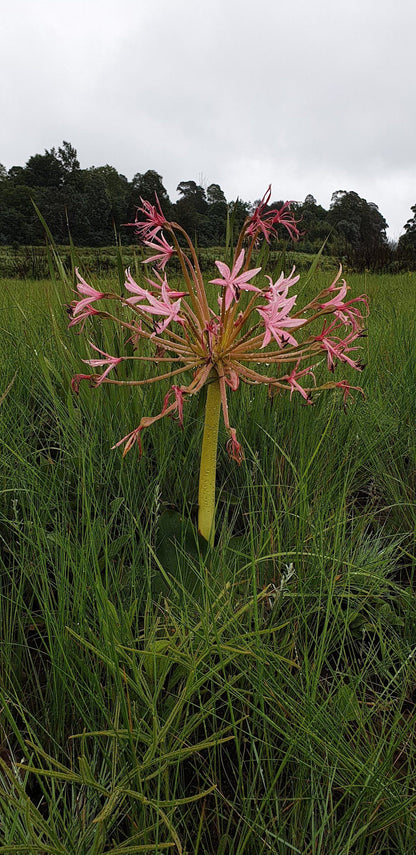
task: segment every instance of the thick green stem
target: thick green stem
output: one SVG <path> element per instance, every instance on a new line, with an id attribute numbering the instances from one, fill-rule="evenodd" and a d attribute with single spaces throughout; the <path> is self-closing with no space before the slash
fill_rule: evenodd
<path id="1" fill-rule="evenodd" d="M 198 527 L 199 533 L 212 545 L 214 541 L 215 527 L 215 491 L 217 451 L 219 420 L 221 405 L 220 385 L 217 379 L 207 384 L 207 394 L 205 410 L 205 418 L 200 467 L 199 486 L 199 502 Z"/>

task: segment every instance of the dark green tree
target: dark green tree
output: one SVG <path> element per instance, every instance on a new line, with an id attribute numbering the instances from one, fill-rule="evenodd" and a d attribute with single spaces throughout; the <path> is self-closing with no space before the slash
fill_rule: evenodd
<path id="1" fill-rule="evenodd" d="M 296 204 L 296 217 L 299 221 L 299 226 L 301 233 L 297 247 L 301 251 L 315 253 L 319 251 L 325 241 L 327 240 L 325 251 L 330 254 L 334 244 L 335 236 L 334 227 L 328 219 L 328 211 L 320 205 L 312 194 L 308 194 L 305 198 L 304 202 Z"/>
<path id="2" fill-rule="evenodd" d="M 339 239 L 339 248 L 351 264 L 360 269 L 383 267 L 389 254 L 386 230 L 388 226 L 377 205 L 362 198 L 355 191 L 337 191 L 332 196 L 328 220 L 336 229 Z"/>
<path id="3" fill-rule="evenodd" d="M 74 176 L 81 176 L 76 150 L 65 140 L 57 152 L 55 147 L 41 155 L 37 154 L 29 158 L 25 167 L 13 166 L 0 183 L 0 240 L 4 243 L 16 243 L 35 244 L 44 241 L 43 229 L 33 206 L 33 201 L 38 206 L 49 225 L 57 242 L 67 242 L 68 236 L 66 210 L 68 201 L 73 195 L 70 185 L 74 183 Z M 77 199 L 77 204 L 82 206 L 82 197 Z"/>
<path id="4" fill-rule="evenodd" d="M 99 168 L 93 167 L 82 171 L 80 186 L 73 187 L 66 190 L 66 209 L 71 233 L 74 243 L 85 246 L 101 246 L 114 244 L 114 226 L 113 205 L 106 181 L 106 175 L 101 173 Z"/>
<path id="5" fill-rule="evenodd" d="M 209 244 L 209 227 L 206 216 L 208 209 L 208 204 L 205 189 L 192 180 L 180 182 L 177 187 L 177 191 L 180 195 L 180 199 L 174 204 L 174 215 L 175 219 L 188 233 L 192 239 L 196 239 L 201 246 L 205 246 Z"/>
<path id="6" fill-rule="evenodd" d="M 111 213 L 111 217 L 118 232 L 122 222 L 125 222 L 126 215 L 130 192 L 130 186 L 126 177 L 118 172 L 115 168 L 107 164 L 104 166 L 91 168 L 88 172 L 102 177 L 105 187 L 107 198 L 110 205 Z"/>
<path id="7" fill-rule="evenodd" d="M 413 213 L 413 217 L 409 218 L 404 227 L 404 234 L 400 236 L 397 248 L 397 253 L 399 261 L 409 267 L 415 268 L 416 262 L 416 204 L 410 208 Z"/>
<path id="8" fill-rule="evenodd" d="M 45 150 L 43 155 L 37 154 L 29 158 L 24 169 L 22 176 L 24 184 L 31 187 L 49 187 L 55 189 L 60 188 L 64 182 L 65 169 L 54 148 L 49 151 Z"/>
<path id="9" fill-rule="evenodd" d="M 57 157 L 61 164 L 65 174 L 66 179 L 67 178 L 80 170 L 80 162 L 79 162 L 76 149 L 67 141 L 63 141 L 62 146 L 58 148 Z"/>
<path id="10" fill-rule="evenodd" d="M 224 193 L 218 184 L 210 184 L 207 188 L 206 195 L 208 206 L 206 214 L 206 236 L 210 245 L 223 246 L 225 242 L 226 234 L 227 212 L 227 203 Z"/>
<path id="11" fill-rule="evenodd" d="M 32 245 L 43 241 L 43 229 L 33 207 L 32 200 L 34 193 L 34 189 L 22 184 L 16 184 L 11 180 L 0 181 L 0 243 L 4 245 L 21 244 Z"/>
<path id="12" fill-rule="evenodd" d="M 206 197 L 207 201 L 209 205 L 220 204 L 226 204 L 226 198 L 223 191 L 219 185 L 214 183 L 207 186 Z"/>

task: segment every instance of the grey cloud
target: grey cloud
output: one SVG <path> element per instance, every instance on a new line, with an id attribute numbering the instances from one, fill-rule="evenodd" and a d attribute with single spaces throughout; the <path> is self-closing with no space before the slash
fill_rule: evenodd
<path id="1" fill-rule="evenodd" d="M 58 4 L 52 0 L 17 0 L 3 12 L 4 49 L 0 58 L 0 109 L 5 120 L 0 129 L 0 161 L 7 166 L 25 162 L 30 155 L 68 139 L 77 147 L 82 166 L 109 163 L 128 176 L 152 167 L 160 172 L 172 197 L 180 180 L 201 176 L 220 183 L 229 199 L 237 194 L 246 200 L 260 197 L 271 180 L 276 197 L 303 198 L 310 191 L 326 206 L 336 189 L 353 189 L 378 205 L 397 237 L 416 199 L 413 44 L 416 21 L 416 3 L 406 0 L 394 6 L 387 0 L 300 0 L 295 4 L 274 0 L 230 0 L 122 0 L 117 6 L 108 0 L 62 0 Z"/>

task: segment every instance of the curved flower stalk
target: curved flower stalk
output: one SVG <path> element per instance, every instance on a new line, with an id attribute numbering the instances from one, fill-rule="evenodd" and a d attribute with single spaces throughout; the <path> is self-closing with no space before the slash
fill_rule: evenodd
<path id="1" fill-rule="evenodd" d="M 252 252 L 262 238 L 268 242 L 275 236 L 278 225 L 285 227 L 293 239 L 299 236 L 297 224 L 287 202 L 280 210 L 267 210 L 271 192 L 270 186 L 258 207 L 244 222 L 237 244 L 231 268 L 219 259 L 216 263 L 220 276 L 209 281 L 220 289 L 216 304 L 210 306 L 195 249 L 189 237 L 178 223 L 166 221 L 157 199 L 155 206 L 143 200 L 135 227 L 139 237 L 152 254 L 144 263 L 154 263 L 153 278 L 145 278 L 144 285 L 138 284 L 127 269 L 125 286 L 130 296 L 96 290 L 85 282 L 77 271 L 79 300 L 74 300 L 69 308 L 70 326 L 87 322 L 92 315 L 119 323 L 134 346 L 133 355 L 112 357 L 89 342 L 99 356 L 83 361 L 93 368 L 105 369 L 100 373 L 74 375 L 72 386 L 77 393 L 81 381 L 86 380 L 94 387 L 108 383 L 140 386 L 167 379 L 174 381 L 157 415 L 143 417 L 138 425 L 117 442 L 113 448 L 124 445 L 123 456 L 135 446 L 142 452 L 141 431 L 167 415 L 176 417 L 182 427 L 184 403 L 189 396 L 198 394 L 204 386 L 208 387 L 200 471 L 199 498 L 199 531 L 206 540 L 213 542 L 215 510 L 215 477 L 219 420 L 221 411 L 228 436 L 227 449 L 230 456 L 240 464 L 244 453 L 229 420 L 228 395 L 237 390 L 240 382 L 256 385 L 265 384 L 271 394 L 287 391 L 300 394 L 306 404 L 313 404 L 313 394 L 325 389 L 341 388 L 345 402 L 353 389 L 363 392 L 343 379 L 317 384 L 315 372 L 318 363 L 324 363 L 331 373 L 339 362 L 360 371 L 363 365 L 350 355 L 358 349 L 352 344 L 364 334 L 364 317 L 358 304 L 369 310 L 365 294 L 346 301 L 348 288 L 339 271 L 333 282 L 304 307 L 296 308 L 297 296 L 289 293 L 299 279 L 294 270 L 286 277 L 283 273 L 275 282 L 258 267 L 250 267 Z M 123 380 L 116 377 L 117 367 L 127 360 L 152 363 L 153 375 L 143 380 Z M 184 289 L 176 292 L 169 287 L 165 269 L 173 255 L 179 259 Z M 100 306 L 115 299 L 125 307 L 121 320 Z M 154 351 L 151 356 L 137 353 L 140 341 L 147 341 Z M 248 292 L 248 298 L 241 300 L 242 291 Z"/>

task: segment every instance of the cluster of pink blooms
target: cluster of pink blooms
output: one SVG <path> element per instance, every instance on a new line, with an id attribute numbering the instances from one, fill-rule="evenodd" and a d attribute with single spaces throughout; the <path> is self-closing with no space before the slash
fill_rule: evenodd
<path id="1" fill-rule="evenodd" d="M 324 389 L 341 388 L 345 401 L 353 389 L 363 391 L 344 380 L 332 379 L 318 385 L 314 372 L 322 360 L 332 374 L 338 362 L 360 371 L 363 366 L 355 356 L 358 346 L 353 344 L 364 334 L 364 318 L 358 304 L 368 307 L 366 295 L 346 300 L 348 288 L 339 271 L 332 283 L 301 309 L 296 308 L 297 297 L 290 292 L 299 279 L 293 268 L 289 276 L 280 275 L 275 283 L 270 276 L 261 276 L 261 267 L 249 267 L 253 252 L 263 238 L 269 243 L 279 225 L 285 227 L 294 240 L 300 235 L 288 202 L 279 209 L 268 210 L 271 191 L 270 186 L 253 214 L 246 219 L 237 243 L 231 268 L 222 261 L 215 261 L 220 276 L 209 281 L 220 288 L 216 309 L 210 306 L 196 251 L 189 237 L 179 224 L 166 221 L 157 198 L 155 205 L 143 200 L 135 226 L 139 238 L 152 253 L 144 263 L 154 264 L 152 278 L 145 278 L 145 287 L 137 283 L 127 269 L 125 287 L 130 296 L 96 290 L 77 273 L 79 298 L 69 306 L 70 327 L 80 324 L 82 330 L 88 318 L 95 316 L 120 323 L 134 347 L 133 355 L 114 357 L 89 342 L 98 356 L 83 361 L 94 369 L 104 369 L 101 373 L 77 374 L 71 383 L 77 393 L 81 380 L 87 380 L 93 386 L 104 384 L 144 385 L 188 374 L 188 385 L 174 382 L 164 399 L 161 410 L 156 416 L 144 416 L 139 424 L 113 447 L 124 444 L 124 455 L 137 443 L 141 453 L 140 435 L 143 429 L 165 416 L 176 416 L 182 426 L 184 401 L 187 396 L 197 394 L 206 383 L 219 382 L 224 423 L 229 435 L 227 446 L 230 456 L 240 462 L 243 454 L 234 428 L 230 427 L 227 398 L 228 390 L 236 391 L 241 381 L 250 384 L 267 384 L 270 393 L 286 390 L 300 394 L 307 404 L 313 403 L 312 393 Z M 124 380 L 108 375 L 126 360 L 137 360 L 157 366 L 157 372 L 143 380 Z M 170 289 L 164 269 L 174 255 L 181 265 L 183 290 Z M 101 301 L 117 300 L 125 308 L 117 317 L 101 307 Z M 153 352 L 140 353 L 140 344 L 147 341 Z M 250 294 L 246 300 L 240 300 L 242 290 Z"/>

